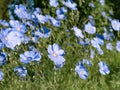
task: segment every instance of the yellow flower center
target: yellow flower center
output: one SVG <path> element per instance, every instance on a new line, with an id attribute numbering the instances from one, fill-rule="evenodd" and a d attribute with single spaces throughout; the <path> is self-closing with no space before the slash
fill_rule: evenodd
<path id="1" fill-rule="evenodd" d="M 27 60 L 26 56 L 25 58 L 24 56 L 24 60 Z"/>
<path id="2" fill-rule="evenodd" d="M 53 56 L 56 57 L 58 55 L 54 53 L 53 52 Z"/>
<path id="3" fill-rule="evenodd" d="M 18 27 L 17 30 L 20 31 L 20 27 Z"/>

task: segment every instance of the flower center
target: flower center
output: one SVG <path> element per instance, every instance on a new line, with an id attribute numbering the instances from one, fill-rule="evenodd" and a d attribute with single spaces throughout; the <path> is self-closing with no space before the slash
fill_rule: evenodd
<path id="1" fill-rule="evenodd" d="M 53 52 L 53 56 L 56 57 L 58 55 L 54 53 Z"/>
<path id="2" fill-rule="evenodd" d="M 18 10 L 19 13 L 23 12 L 21 11 L 23 10 Z"/>
<path id="3" fill-rule="evenodd" d="M 89 32 L 91 29 L 90 25 L 88 28 Z"/>
<path id="4" fill-rule="evenodd" d="M 6 37 L 5 35 L 5 40 L 8 41 L 7 35 Z"/>
<path id="5" fill-rule="evenodd" d="M 27 60 L 27 58 L 25 57 L 22 59 Z"/>
<path id="6" fill-rule="evenodd" d="M 18 27 L 17 30 L 20 31 L 20 27 Z"/>
<path id="7" fill-rule="evenodd" d="M 83 75 L 84 73 L 83 69 L 81 72 L 80 70 L 80 75 Z"/>

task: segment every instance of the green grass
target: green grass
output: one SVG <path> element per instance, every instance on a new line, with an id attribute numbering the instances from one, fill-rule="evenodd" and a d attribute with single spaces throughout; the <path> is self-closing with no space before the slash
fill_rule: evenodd
<path id="1" fill-rule="evenodd" d="M 76 54 L 72 55 L 71 53 L 67 53 L 66 58 L 70 57 L 68 58 L 70 59 L 66 59 L 66 63 L 63 68 L 59 69 L 61 70 L 55 71 L 53 68 L 53 63 L 46 57 L 45 59 L 41 59 L 41 60 L 40 64 L 31 63 L 30 65 L 27 65 L 28 75 L 26 76 L 26 80 L 22 80 L 13 73 L 13 69 L 17 64 L 13 63 L 15 62 L 13 58 L 12 60 L 14 61 L 10 61 L 10 63 L 3 66 L 3 71 L 5 72 L 5 76 L 3 81 L 0 82 L 0 86 L 1 90 L 119 90 L 120 88 L 120 53 L 118 53 L 115 51 L 110 52 L 108 51 L 105 52 L 105 55 L 101 56 L 100 55 L 100 59 L 106 61 L 110 69 L 110 74 L 105 76 L 100 74 L 98 70 L 98 66 L 97 64 L 98 60 L 97 56 L 93 61 L 92 59 L 93 64 L 89 69 L 88 67 L 89 72 L 89 76 L 88 79 L 84 80 L 80 79 L 78 75 L 76 73 L 75 75 L 74 69 L 77 62 L 81 60 L 79 59 L 83 56 L 81 55 L 79 55 L 79 51 L 76 51 Z M 6 70 L 8 71 L 5 71 Z"/>

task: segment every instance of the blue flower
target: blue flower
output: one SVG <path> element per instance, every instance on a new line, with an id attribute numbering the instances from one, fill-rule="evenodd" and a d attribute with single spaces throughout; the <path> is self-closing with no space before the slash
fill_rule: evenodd
<path id="1" fill-rule="evenodd" d="M 15 5 L 15 8 L 14 13 L 21 19 L 29 18 L 30 17 L 28 13 L 27 14 L 27 9 L 25 5 L 19 4 L 21 5 Z"/>
<path id="2" fill-rule="evenodd" d="M 84 38 L 84 35 L 83 35 L 81 30 L 78 28 L 74 26 L 72 29 L 73 31 L 74 29 L 75 36 L 79 38 Z"/>
<path id="3" fill-rule="evenodd" d="M 95 25 L 95 21 L 93 16 L 89 15 L 88 17 L 89 21 L 92 25 Z"/>
<path id="4" fill-rule="evenodd" d="M 90 7 L 95 8 L 95 7 L 94 3 L 90 2 L 89 5 Z"/>
<path id="5" fill-rule="evenodd" d="M 104 40 L 104 36 L 99 34 L 96 34 L 96 36 L 97 38 L 103 40 L 101 42 L 103 42 L 101 43 L 103 46 L 104 42 L 103 43 Z"/>
<path id="6" fill-rule="evenodd" d="M 106 46 L 106 47 L 108 50 L 112 50 L 113 48 L 112 44 L 111 43 L 107 43 Z"/>
<path id="7" fill-rule="evenodd" d="M 92 49 L 90 52 L 90 58 L 93 59 L 95 54 L 95 53 Z"/>
<path id="8" fill-rule="evenodd" d="M 77 4 L 72 2 L 74 1 L 72 0 L 68 0 L 65 2 L 66 1 L 62 1 L 62 2 L 64 5 L 72 10 L 77 10 Z"/>
<path id="9" fill-rule="evenodd" d="M 18 31 L 9 29 L 2 29 L 1 31 L 0 38 L 3 44 L 5 44 L 6 47 L 13 49 L 15 48 L 15 46 L 19 45 L 23 42 L 21 41 L 24 41 L 24 35 Z"/>
<path id="10" fill-rule="evenodd" d="M 35 49 L 28 51 L 23 52 L 25 53 L 20 54 L 20 61 L 25 64 L 27 64 L 31 62 L 32 61 L 39 62 L 41 58 L 41 56 L 40 52 L 39 52 Z"/>
<path id="11" fill-rule="evenodd" d="M 84 30 L 89 34 L 94 34 L 96 31 L 96 27 L 94 27 L 91 23 L 87 23 L 86 25 L 85 23 Z"/>
<path id="12" fill-rule="evenodd" d="M 0 27 L 1 25 L 4 26 L 9 26 L 9 23 L 5 20 L 0 20 Z"/>
<path id="13" fill-rule="evenodd" d="M 5 74 L 1 71 L 3 70 L 0 70 L 0 81 L 3 79 L 4 75 Z"/>
<path id="14" fill-rule="evenodd" d="M 113 15 L 113 11 L 111 10 L 109 10 L 110 15 Z"/>
<path id="15" fill-rule="evenodd" d="M 1 52 L 0 55 L 0 66 L 4 65 L 7 61 L 7 60 L 6 57 L 7 59 L 7 54 L 3 52 Z"/>
<path id="16" fill-rule="evenodd" d="M 101 11 L 103 12 L 101 13 L 104 18 L 107 18 L 106 12 L 105 11 Z"/>
<path id="17" fill-rule="evenodd" d="M 1 50 L 4 46 L 4 45 L 1 40 L 0 38 L 0 48 Z"/>
<path id="18" fill-rule="evenodd" d="M 117 51 L 120 52 L 120 41 L 117 41 L 116 48 Z"/>
<path id="19" fill-rule="evenodd" d="M 104 45 L 104 39 L 103 35 L 97 34 L 96 33 L 96 37 L 93 39 L 100 45 Z"/>
<path id="20" fill-rule="evenodd" d="M 48 20 L 47 16 L 42 15 L 40 14 L 36 14 L 36 17 L 40 23 L 45 24 Z"/>
<path id="21" fill-rule="evenodd" d="M 50 6 L 57 7 L 58 5 L 58 0 L 49 0 L 49 2 Z"/>
<path id="22" fill-rule="evenodd" d="M 97 34 L 96 37 L 91 40 L 91 43 L 93 47 L 99 49 L 100 51 L 100 45 L 104 45 L 104 37 L 101 35 Z"/>
<path id="23" fill-rule="evenodd" d="M 107 32 L 106 28 L 104 28 L 104 31 L 103 36 L 105 40 L 107 40 L 112 41 L 113 39 L 114 37 L 115 39 L 115 36 L 113 32 L 114 31 Z"/>
<path id="24" fill-rule="evenodd" d="M 106 63 L 102 61 L 101 61 L 98 63 L 99 69 L 100 74 L 105 75 L 110 73 L 110 71 Z"/>
<path id="25" fill-rule="evenodd" d="M 25 33 L 26 31 L 27 30 L 25 25 L 20 23 L 19 21 L 15 20 L 10 20 L 10 25 L 14 31 L 15 30 L 16 30 L 22 33 Z"/>
<path id="26" fill-rule="evenodd" d="M 50 16 L 47 16 L 50 21 L 51 22 L 53 26 L 58 27 L 60 27 L 60 20 L 58 20 Z"/>
<path id="27" fill-rule="evenodd" d="M 82 62 L 83 65 L 86 64 L 89 66 L 93 65 L 92 64 L 89 60 L 85 59 L 83 59 Z"/>
<path id="28" fill-rule="evenodd" d="M 61 20 L 62 20 L 66 19 L 65 12 L 67 12 L 67 10 L 63 7 L 60 8 L 56 10 L 57 18 Z"/>
<path id="29" fill-rule="evenodd" d="M 42 13 L 41 9 L 37 7 L 37 9 L 36 7 L 33 13 L 33 15 L 40 14 Z"/>
<path id="30" fill-rule="evenodd" d="M 26 67 L 18 66 L 14 68 L 14 72 L 21 78 L 26 76 L 27 75 L 27 71 Z"/>
<path id="31" fill-rule="evenodd" d="M 100 46 L 98 42 L 97 43 L 97 39 L 93 38 L 91 41 L 92 46 L 95 48 L 100 48 Z"/>
<path id="32" fill-rule="evenodd" d="M 120 24 L 119 20 L 115 19 L 110 21 L 112 22 L 111 23 L 112 27 L 115 31 L 119 31 L 120 29 Z"/>
<path id="33" fill-rule="evenodd" d="M 78 74 L 81 79 L 87 79 L 88 75 L 88 71 L 87 70 L 81 62 L 78 62 L 75 68 L 75 72 Z"/>
<path id="34" fill-rule="evenodd" d="M 34 32 L 34 36 L 38 38 L 48 38 L 50 35 L 50 31 L 47 27 L 43 26 L 44 27 L 40 27 L 42 28 L 37 30 L 39 31 Z"/>
<path id="35" fill-rule="evenodd" d="M 108 15 L 108 19 L 111 23 L 112 20 L 113 19 L 109 16 Z"/>
<path id="36" fill-rule="evenodd" d="M 105 5 L 105 0 L 99 0 L 99 1 L 101 5 Z"/>
<path id="37" fill-rule="evenodd" d="M 33 23 L 29 21 L 27 21 L 26 24 L 27 25 L 33 30 L 35 29 L 35 25 L 33 25 Z"/>
<path id="38" fill-rule="evenodd" d="M 101 48 L 97 48 L 98 53 L 101 55 L 105 54 L 104 53 L 102 49 Z"/>
<path id="39" fill-rule="evenodd" d="M 60 49 L 59 45 L 57 44 L 52 44 L 54 45 L 49 45 L 48 48 L 48 53 L 49 53 L 48 57 L 54 62 L 56 69 L 58 69 L 62 67 L 63 67 L 63 66 L 65 62 L 65 60 L 63 56 L 65 54 L 64 50 Z"/>
<path id="40" fill-rule="evenodd" d="M 79 44 L 83 45 L 84 46 L 88 46 L 89 42 L 90 44 L 90 39 L 89 38 L 83 39 L 80 38 L 79 40 Z"/>

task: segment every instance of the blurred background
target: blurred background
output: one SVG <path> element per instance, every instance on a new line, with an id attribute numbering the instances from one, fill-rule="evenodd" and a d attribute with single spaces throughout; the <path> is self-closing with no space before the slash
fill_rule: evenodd
<path id="1" fill-rule="evenodd" d="M 8 14 L 7 10 L 8 10 L 8 5 L 14 1 L 16 1 L 20 3 L 20 2 L 24 2 L 24 0 L 22 1 L 22 0 L 0 0 L 0 19 L 7 18 Z M 119 5 L 120 5 L 120 0 L 105 0 L 106 4 L 109 5 L 110 7 L 112 7 L 113 10 L 114 18 L 119 19 L 120 20 L 120 8 Z M 34 0 L 35 1 L 35 3 L 37 6 L 41 6 L 41 3 L 40 3 L 42 0 Z M 46 1 L 47 1 L 47 0 Z M 77 0 L 76 0 L 77 1 Z M 94 1 L 94 0 L 93 1 Z M 38 4 L 39 3 L 39 4 Z"/>

